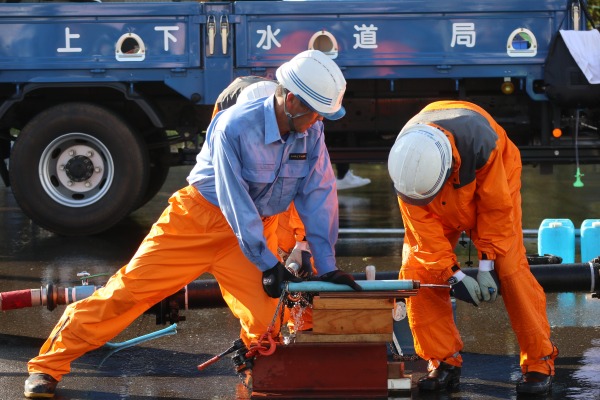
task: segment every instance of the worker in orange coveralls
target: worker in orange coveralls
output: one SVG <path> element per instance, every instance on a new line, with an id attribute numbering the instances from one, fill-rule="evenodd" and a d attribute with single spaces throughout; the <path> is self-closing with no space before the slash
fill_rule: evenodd
<path id="1" fill-rule="evenodd" d="M 546 313 L 546 300 L 543 290 L 530 271 L 523 242 L 520 187 L 522 167 L 519 150 L 509 139 L 506 133 L 485 110 L 474 104 L 462 101 L 439 101 L 430 104 L 408 122 L 399 134 L 389 154 L 388 169 L 396 190 L 405 230 L 400 278 L 435 284 L 450 284 L 455 297 L 478 306 L 481 301 L 495 301 L 499 289 L 492 274 L 497 274 L 506 308 L 520 347 L 520 362 L 522 373 L 516 387 L 518 393 L 544 394 L 550 391 L 554 374 L 554 361 L 559 352 L 550 339 L 550 329 Z M 421 391 L 433 391 L 447 388 L 456 389 L 460 380 L 463 343 L 454 321 L 449 291 L 425 287 L 407 301 L 407 312 L 417 354 L 429 362 L 429 373 L 417 382 Z M 462 232 L 467 232 L 477 249 L 479 261 L 477 279 L 471 278 L 460 269 L 454 250 Z"/>
<path id="2" fill-rule="evenodd" d="M 338 232 L 338 208 L 335 177 L 324 141 L 322 118 L 339 119 L 346 113 L 341 103 L 346 86 L 342 72 L 332 59 L 318 51 L 311 50 L 300 53 L 276 70 L 278 85 L 276 95 L 233 106 L 217 115 L 208 127 L 206 141 L 188 178 L 189 185 L 172 195 L 167 207 L 152 228 L 129 263 L 109 279 L 105 286 L 87 298 L 69 305 L 37 356 L 28 362 L 29 377 L 25 382 L 24 393 L 27 398 L 53 397 L 57 383 L 69 372 L 72 361 L 112 339 L 147 309 L 180 289 L 204 273 L 214 275 L 233 314 L 241 321 L 241 340 L 251 349 L 260 347 L 267 334 L 277 341 L 280 328 L 276 312 L 280 297 L 284 294 L 282 282 L 299 280 L 276 257 L 277 242 L 274 233 L 277 227 L 277 215 L 287 210 L 293 200 L 304 225 L 318 275 L 323 280 L 347 285 L 361 291 L 351 275 L 336 267 L 334 246 Z M 317 214 L 320 218 L 306 218 Z"/>

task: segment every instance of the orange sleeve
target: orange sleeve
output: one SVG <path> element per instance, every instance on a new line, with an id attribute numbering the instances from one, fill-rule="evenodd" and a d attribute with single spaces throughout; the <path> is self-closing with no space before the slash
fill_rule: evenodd
<path id="1" fill-rule="evenodd" d="M 521 162 L 518 150 L 508 138 L 503 128 L 483 109 L 475 104 L 462 101 L 442 101 L 432 103 L 423 110 L 463 108 L 477 112 L 487 120 L 491 129 L 495 132 L 498 138 L 495 147 L 491 152 L 484 166 L 475 171 L 475 190 L 474 197 L 475 210 L 469 210 L 476 215 L 476 228 L 471 233 L 471 238 L 478 251 L 478 256 L 481 259 L 485 253 L 486 259 L 495 260 L 496 254 L 505 255 L 516 234 L 515 229 L 521 229 L 520 213 L 515 214 L 513 209 L 514 205 L 513 197 L 518 194 L 520 187 Z"/>
<path id="2" fill-rule="evenodd" d="M 480 259 L 485 255 L 485 259 L 496 260 L 496 254 L 506 254 L 515 236 L 514 228 L 515 224 L 513 210 L 513 203 L 506 170 L 512 170 L 515 165 L 504 165 L 511 160 L 504 160 L 498 147 L 491 154 L 487 164 L 476 172 L 476 182 L 475 203 L 477 210 L 476 234 L 472 238 Z"/>
<path id="3" fill-rule="evenodd" d="M 439 272 L 442 279 L 446 280 L 451 277 L 453 273 L 450 269 L 453 265 L 459 265 L 452 245 L 445 235 L 443 225 L 439 218 L 428 211 L 427 207 L 423 207 L 408 205 L 399 198 L 398 199 L 405 229 L 404 243 L 410 247 L 407 260 L 402 263 L 410 267 L 413 266 L 421 265 L 431 272 Z"/>

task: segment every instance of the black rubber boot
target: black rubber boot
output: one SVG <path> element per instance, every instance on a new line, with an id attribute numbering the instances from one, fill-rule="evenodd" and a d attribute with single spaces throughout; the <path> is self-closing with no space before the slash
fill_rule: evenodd
<path id="1" fill-rule="evenodd" d="M 59 382 L 51 376 L 47 374 L 39 373 L 32 373 L 29 377 L 25 382 L 24 389 L 24 396 L 27 398 L 50 398 L 54 397 L 55 388 Z"/>
<path id="2" fill-rule="evenodd" d="M 451 389 L 453 390 L 458 388 L 460 383 L 461 367 L 457 367 L 443 362 L 441 362 L 438 368 L 434 369 L 418 380 L 418 386 L 421 391 L 438 391 L 444 389 Z"/>
<path id="3" fill-rule="evenodd" d="M 522 375 L 522 376 L 517 383 L 516 390 L 518 394 L 534 394 L 541 395 L 549 393 L 551 391 L 553 376 L 537 372 L 529 372 Z"/>

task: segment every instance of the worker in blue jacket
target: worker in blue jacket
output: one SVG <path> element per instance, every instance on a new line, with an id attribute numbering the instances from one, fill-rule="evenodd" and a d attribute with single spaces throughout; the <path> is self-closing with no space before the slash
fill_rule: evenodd
<path id="1" fill-rule="evenodd" d="M 271 341 L 278 340 L 280 318 L 275 318 L 284 281 L 297 280 L 278 259 L 276 234 L 277 215 L 287 210 L 292 200 L 303 221 L 317 272 L 322 280 L 349 285 L 360 290 L 351 275 L 337 269 L 334 246 L 338 233 L 338 208 L 335 178 L 324 140 L 323 119 L 340 119 L 345 113 L 342 103 L 346 85 L 342 72 L 332 59 L 320 51 L 310 50 L 300 53 L 277 69 L 276 75 L 279 85 L 274 96 L 233 106 L 215 116 L 208 129 L 206 141 L 188 178 L 189 185 L 172 195 L 167 207 L 152 228 L 129 263 L 110 278 L 106 285 L 91 296 L 68 306 L 37 356 L 28 362 L 29 378 L 25 381 L 24 395 L 29 398 L 48 398 L 53 396 L 58 382 L 69 372 L 72 361 L 112 339 L 147 309 L 206 272 L 215 275 L 229 308 L 241 323 L 241 338 L 248 347 L 261 346 L 266 334 Z"/>

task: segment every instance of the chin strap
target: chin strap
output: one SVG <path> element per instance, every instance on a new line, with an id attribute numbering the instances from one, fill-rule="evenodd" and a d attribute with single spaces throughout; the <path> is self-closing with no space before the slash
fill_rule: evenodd
<path id="1" fill-rule="evenodd" d="M 290 133 L 295 133 L 296 131 L 295 125 L 293 119 L 294 117 L 290 114 L 286 112 L 286 114 L 288 118 L 288 124 L 290 131 Z"/>
<path id="2" fill-rule="evenodd" d="M 298 116 L 293 116 L 292 114 L 287 111 L 286 104 L 286 100 L 284 97 L 284 105 L 283 103 L 284 109 L 284 113 L 286 114 L 288 121 L 288 125 L 290 130 L 290 134 L 291 133 L 297 132 L 296 131 L 295 125 L 293 119 L 297 117 Z"/>
<path id="3" fill-rule="evenodd" d="M 286 115 L 288 119 L 288 124 L 290 131 L 290 133 L 294 133 L 297 132 L 293 119 L 298 118 L 308 114 L 312 112 L 311 110 L 305 111 L 307 112 L 300 113 L 293 115 L 287 111 L 286 102 L 286 98 L 284 98 L 284 102 L 283 104 L 284 108 L 284 112 Z"/>

